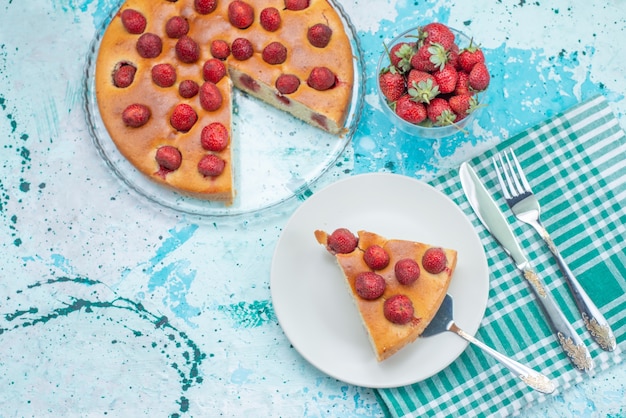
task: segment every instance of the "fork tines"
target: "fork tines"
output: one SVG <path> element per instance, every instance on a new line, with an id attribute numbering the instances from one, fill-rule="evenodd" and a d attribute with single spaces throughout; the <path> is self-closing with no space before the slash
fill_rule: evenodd
<path id="1" fill-rule="evenodd" d="M 517 201 L 521 200 L 532 193 L 531 188 L 516 156 L 512 149 L 508 149 L 499 153 L 496 157 L 492 157 L 492 162 L 495 170 L 505 199 L 513 199 Z M 501 169 L 497 166 L 500 165 Z"/>

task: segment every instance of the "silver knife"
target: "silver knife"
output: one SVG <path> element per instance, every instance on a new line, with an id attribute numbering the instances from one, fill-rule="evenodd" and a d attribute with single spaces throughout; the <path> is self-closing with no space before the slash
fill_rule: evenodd
<path id="1" fill-rule="evenodd" d="M 548 322 L 556 336 L 557 340 L 567 355 L 569 359 L 578 370 L 589 371 L 593 368 L 593 361 L 588 349 L 576 331 L 566 318 L 549 291 L 544 285 L 523 252 L 508 223 L 502 212 L 469 164 L 465 162 L 460 165 L 460 176 L 462 187 L 471 206 L 479 219 L 486 228 L 495 238 L 513 260 L 516 266 L 530 285 L 547 316 Z"/>

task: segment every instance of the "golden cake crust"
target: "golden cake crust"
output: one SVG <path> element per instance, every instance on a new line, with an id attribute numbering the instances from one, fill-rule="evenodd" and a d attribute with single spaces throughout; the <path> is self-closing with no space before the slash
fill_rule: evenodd
<path id="1" fill-rule="evenodd" d="M 352 253 L 334 255 L 344 275 L 350 293 L 358 309 L 362 322 L 366 329 L 378 361 L 383 361 L 419 337 L 434 318 L 447 292 L 457 261 L 457 251 L 450 249 L 443 249 L 447 259 L 446 269 L 438 274 L 431 274 L 423 268 L 421 260 L 425 251 L 433 246 L 428 244 L 404 240 L 388 239 L 369 231 L 358 231 L 359 245 Z M 356 276 L 363 271 L 372 271 L 365 262 L 363 256 L 364 251 L 371 245 L 379 245 L 390 255 L 389 264 L 384 269 L 375 271 L 384 278 L 386 283 L 385 292 L 380 298 L 373 300 L 365 300 L 357 294 L 355 284 Z M 384 301 L 397 294 L 407 295 L 412 302 L 414 310 L 414 319 L 403 325 L 394 324 L 385 318 L 383 309 Z M 396 279 L 394 271 L 395 263 L 405 258 L 416 260 L 420 267 L 420 276 L 412 285 L 403 285 Z M 317 230 L 315 234 L 317 241 L 323 245 L 327 245 L 327 232 Z"/>
<path id="2" fill-rule="evenodd" d="M 285 10 L 284 0 L 247 0 L 254 10 L 254 23 L 246 29 L 237 29 L 229 23 L 227 13 L 229 1 L 218 1 L 216 10 L 206 16 L 196 12 L 193 0 L 127 0 L 105 30 L 98 51 L 95 76 L 96 96 L 101 117 L 113 141 L 123 156 L 140 171 L 154 180 L 184 193 L 207 199 L 231 202 L 234 196 L 232 134 L 227 148 L 218 152 L 204 150 L 199 141 L 202 128 L 217 120 L 231 131 L 231 89 L 233 85 L 314 125 L 333 133 L 343 132 L 352 94 L 354 72 L 351 46 L 340 16 L 326 0 L 311 0 L 309 7 L 301 11 Z M 223 98 L 222 106 L 217 111 L 208 111 L 201 108 L 199 94 L 187 100 L 179 95 L 178 86 L 182 80 L 193 80 L 201 86 L 204 82 L 202 70 L 203 64 L 211 58 L 210 45 L 212 40 L 221 39 L 231 44 L 235 38 L 246 38 L 253 43 L 254 55 L 245 61 L 238 61 L 230 56 L 224 61 L 230 73 L 217 84 Z M 147 25 L 143 33 L 153 33 L 161 38 L 163 45 L 162 53 L 155 58 L 143 58 L 136 52 L 136 44 L 140 34 L 130 34 L 123 25 L 120 16 L 125 9 L 135 9 L 145 16 Z M 200 47 L 200 57 L 195 63 L 184 63 L 177 58 L 175 51 L 176 39 L 169 38 L 165 31 L 166 22 L 173 16 L 183 16 L 189 23 L 189 35 Z M 331 90 L 315 91 L 305 83 L 309 73 L 314 66 L 326 66 L 336 74 L 337 83 Z M 196 112 L 198 119 L 189 132 L 180 132 L 171 126 L 170 119 L 173 109 L 179 103 L 189 104 Z M 156 150 L 162 145 L 173 145 L 182 153 L 182 164 L 177 170 L 164 172 L 155 159 Z M 136 128 L 125 126 L 121 116 L 125 108 L 134 103 L 146 104 L 152 113 L 146 125 Z M 307 28 L 317 23 L 326 23 L 333 31 L 331 41 L 326 48 L 314 48 L 306 39 Z M 176 69 L 176 82 L 172 87 L 162 88 L 152 83 L 151 68 L 160 63 L 171 63 Z M 204 176 L 197 169 L 198 160 L 210 153 L 216 154 L 226 162 L 224 173 L 215 177 Z M 272 41 L 279 41 L 288 48 L 287 60 L 283 64 L 271 65 L 262 59 L 262 49 Z M 115 87 L 111 75 L 120 63 L 131 63 L 137 69 L 133 83 L 125 88 Z M 260 10 L 267 7 L 274 7 L 280 11 L 282 20 L 281 28 L 274 32 L 265 31 L 259 23 Z M 283 73 L 296 74 L 301 83 L 297 91 L 288 95 L 280 95 L 274 86 L 276 78 Z"/>

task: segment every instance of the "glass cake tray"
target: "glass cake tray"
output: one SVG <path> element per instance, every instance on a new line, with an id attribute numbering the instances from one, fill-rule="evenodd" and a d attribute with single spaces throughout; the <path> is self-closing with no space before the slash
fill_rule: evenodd
<path id="1" fill-rule="evenodd" d="M 275 207 L 294 197 L 302 194 L 334 164 L 350 142 L 357 128 L 363 107 L 365 82 L 363 55 L 356 31 L 342 7 L 334 1 L 328 0 L 341 16 L 353 49 L 354 75 L 354 89 L 346 124 L 347 134 L 340 136 L 329 134 L 238 90 L 233 92 L 233 130 L 232 134 L 235 198 L 231 205 L 191 197 L 174 191 L 154 181 L 137 170 L 118 150 L 108 133 L 100 116 L 95 91 L 95 67 L 100 42 L 105 30 L 123 2 L 119 1 L 93 39 L 87 57 L 84 74 L 84 104 L 88 127 L 97 150 L 111 171 L 129 188 L 143 197 L 147 203 L 156 204 L 183 213 L 205 216 L 231 216 L 254 213 Z"/>

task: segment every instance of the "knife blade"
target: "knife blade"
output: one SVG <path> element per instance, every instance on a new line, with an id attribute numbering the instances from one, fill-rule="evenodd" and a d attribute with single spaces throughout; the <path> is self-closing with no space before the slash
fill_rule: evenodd
<path id="1" fill-rule="evenodd" d="M 561 310 L 551 294 L 537 274 L 521 248 L 506 218 L 470 165 L 465 161 L 460 167 L 459 173 L 462 187 L 471 206 L 480 221 L 513 260 L 516 266 L 530 285 L 547 317 L 547 321 L 555 334 L 557 340 L 573 365 L 580 371 L 590 371 L 593 367 L 593 361 L 588 349 L 576 331 Z"/>

